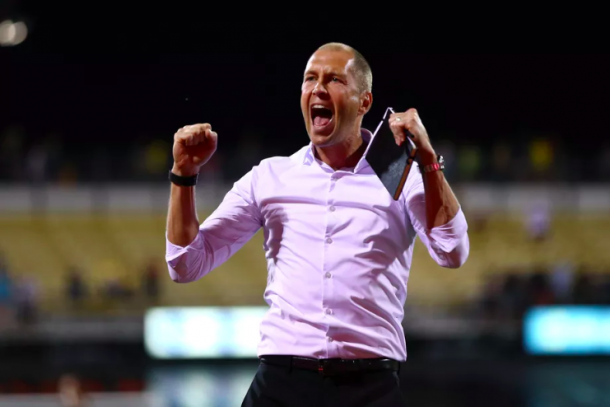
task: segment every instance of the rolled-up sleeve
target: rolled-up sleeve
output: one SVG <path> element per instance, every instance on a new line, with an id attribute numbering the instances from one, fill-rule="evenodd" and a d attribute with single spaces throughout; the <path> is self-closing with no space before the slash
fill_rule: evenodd
<path id="1" fill-rule="evenodd" d="M 173 244 L 168 240 L 166 230 L 166 260 L 170 276 L 174 282 L 185 283 L 195 281 L 204 276 L 227 260 L 245 244 L 262 227 L 262 219 L 253 193 L 256 181 L 256 167 L 235 183 L 216 210 L 200 225 L 198 233 L 195 238 L 189 245 L 184 247 Z"/>
<path id="2" fill-rule="evenodd" d="M 426 247 L 433 260 L 442 267 L 451 268 L 459 268 L 468 260 L 470 246 L 469 242 L 467 221 L 461 207 L 453 218 L 445 224 L 430 229 L 426 228 L 426 206 L 424 185 L 418 169 L 413 167 L 409 176 L 409 182 L 405 194 L 406 209 L 413 227 L 419 237 Z"/>

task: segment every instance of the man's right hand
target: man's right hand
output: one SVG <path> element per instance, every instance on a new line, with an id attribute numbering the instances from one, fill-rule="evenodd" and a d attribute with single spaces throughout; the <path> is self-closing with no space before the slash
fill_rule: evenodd
<path id="1" fill-rule="evenodd" d="M 217 133 L 213 131 L 209 123 L 186 126 L 180 129 L 175 133 L 174 138 L 173 152 L 174 164 L 172 170 L 176 175 L 183 176 L 192 176 L 198 174 L 200 168 L 209 160 L 216 150 L 217 146 Z"/>

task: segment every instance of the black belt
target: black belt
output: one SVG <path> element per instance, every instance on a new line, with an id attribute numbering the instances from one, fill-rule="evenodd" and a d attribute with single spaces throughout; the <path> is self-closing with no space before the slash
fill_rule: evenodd
<path id="1" fill-rule="evenodd" d="M 265 364 L 318 371 L 322 375 L 334 375 L 353 372 L 365 372 L 385 370 L 399 371 L 399 362 L 395 360 L 386 358 L 358 359 L 317 359 L 298 356 L 282 355 L 264 355 L 259 358 Z"/>

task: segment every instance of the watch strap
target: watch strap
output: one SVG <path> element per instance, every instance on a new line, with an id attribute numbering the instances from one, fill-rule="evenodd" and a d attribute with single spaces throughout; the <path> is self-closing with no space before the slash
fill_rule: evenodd
<path id="1" fill-rule="evenodd" d="M 175 174 L 170 170 L 169 173 L 169 177 L 168 177 L 171 182 L 179 186 L 186 186 L 188 187 L 197 185 L 198 173 L 193 176 L 186 176 L 186 177 Z"/>
<path id="2" fill-rule="evenodd" d="M 443 158 L 440 154 L 437 157 L 437 163 L 429 164 L 422 167 L 423 166 L 419 166 L 420 172 L 424 173 L 438 171 L 443 171 L 445 167 Z"/>

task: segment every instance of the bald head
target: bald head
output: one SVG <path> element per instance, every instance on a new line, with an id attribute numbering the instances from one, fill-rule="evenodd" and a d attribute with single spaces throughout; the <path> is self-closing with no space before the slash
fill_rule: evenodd
<path id="1" fill-rule="evenodd" d="M 358 82 L 358 87 L 361 92 L 365 91 L 372 92 L 372 71 L 367 61 L 360 52 L 348 45 L 336 42 L 333 42 L 322 45 L 316 51 L 324 50 L 329 51 L 345 51 L 351 53 L 354 58 L 354 62 L 351 68 Z"/>

